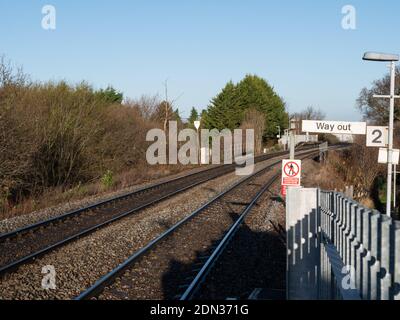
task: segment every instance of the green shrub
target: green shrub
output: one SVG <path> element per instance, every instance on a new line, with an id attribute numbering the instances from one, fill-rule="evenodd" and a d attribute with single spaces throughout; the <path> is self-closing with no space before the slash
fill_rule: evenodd
<path id="1" fill-rule="evenodd" d="M 114 183 L 113 175 L 112 171 L 108 170 L 107 171 L 102 177 L 101 180 L 102 185 L 107 189 L 111 188 Z"/>

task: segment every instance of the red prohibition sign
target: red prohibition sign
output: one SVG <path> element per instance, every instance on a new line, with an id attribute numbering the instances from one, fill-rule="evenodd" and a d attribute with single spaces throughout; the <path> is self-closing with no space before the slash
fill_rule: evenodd
<path id="1" fill-rule="evenodd" d="M 294 162 L 290 162 L 286 164 L 284 168 L 284 173 L 285 171 L 286 176 L 291 177 L 296 177 L 299 173 L 300 169 L 298 164 Z"/>

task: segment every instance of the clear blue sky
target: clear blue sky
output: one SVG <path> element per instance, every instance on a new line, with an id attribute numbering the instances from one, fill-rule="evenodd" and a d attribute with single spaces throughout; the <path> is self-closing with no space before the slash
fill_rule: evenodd
<path id="1" fill-rule="evenodd" d="M 363 62 L 361 58 L 364 51 L 373 50 L 400 53 L 400 41 L 397 37 L 400 29 L 400 1 L 350 0 L 346 1 L 286 0 L 273 1 L 263 0 L 112 0 L 48 0 L 44 1 L 28 0 L 0 0 L 0 52 L 19 65 L 36 80 L 56 80 L 65 79 L 72 82 L 86 80 L 96 87 L 104 87 L 110 84 L 124 92 L 125 96 L 136 98 L 144 94 L 163 94 L 163 82 L 168 78 L 171 98 L 181 96 L 176 103 L 185 118 L 193 105 L 200 109 L 206 107 L 209 101 L 229 80 L 238 81 L 247 73 L 254 73 L 265 78 L 288 103 L 290 112 L 297 111 L 311 105 L 323 109 L 331 120 L 358 120 L 360 116 L 354 105 L 360 89 L 386 73 L 385 64 Z M 47 32 L 41 28 L 42 8 L 45 4 L 55 5 L 57 12 L 57 30 Z M 357 30 L 344 30 L 341 26 L 342 15 L 341 10 L 345 4 L 352 4 L 357 9 Z"/>

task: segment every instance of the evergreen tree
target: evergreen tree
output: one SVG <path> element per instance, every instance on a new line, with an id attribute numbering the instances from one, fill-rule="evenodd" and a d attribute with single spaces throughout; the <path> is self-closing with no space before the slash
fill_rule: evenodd
<path id="1" fill-rule="evenodd" d="M 265 117 L 265 137 L 275 138 L 277 127 L 286 128 L 288 123 L 288 116 L 285 109 L 285 105 L 282 99 L 277 95 L 272 87 L 263 79 L 254 75 L 247 75 L 237 86 L 239 91 L 240 107 L 246 110 L 253 108 L 263 113 Z"/>
<path id="2" fill-rule="evenodd" d="M 172 116 L 173 120 L 174 120 L 180 123 L 182 122 L 182 117 L 181 119 L 180 113 L 178 108 L 176 108 L 173 114 L 173 118 Z"/>
<path id="3" fill-rule="evenodd" d="M 203 122 L 206 128 L 212 129 L 215 128 L 221 130 L 227 128 L 232 130 L 239 127 L 242 119 L 243 119 L 243 113 L 240 109 L 240 103 L 238 99 L 237 88 L 231 80 L 214 99 L 213 98 L 204 116 Z"/>
<path id="4" fill-rule="evenodd" d="M 199 114 L 197 110 L 193 107 L 192 107 L 189 118 L 188 119 L 188 125 L 190 128 L 194 128 L 194 122 L 198 120 L 199 120 Z"/>
<path id="5" fill-rule="evenodd" d="M 274 138 L 276 135 L 276 126 L 280 126 L 283 129 L 287 128 L 288 116 L 285 110 L 285 105 L 282 99 L 277 95 L 272 87 L 263 79 L 255 75 L 248 75 L 241 81 L 235 85 L 231 80 L 216 97 L 212 99 L 211 103 L 207 109 L 204 116 L 204 126 L 209 129 L 216 128 L 220 130 L 227 128 L 232 130 L 239 127 L 243 123 L 246 111 L 250 109 L 254 109 L 259 111 L 264 115 L 265 125 L 264 138 Z"/>
<path id="6" fill-rule="evenodd" d="M 96 93 L 102 99 L 107 102 L 112 103 L 116 103 L 121 104 L 123 100 L 123 93 L 117 91 L 111 86 L 110 86 L 105 89 L 102 89 Z"/>

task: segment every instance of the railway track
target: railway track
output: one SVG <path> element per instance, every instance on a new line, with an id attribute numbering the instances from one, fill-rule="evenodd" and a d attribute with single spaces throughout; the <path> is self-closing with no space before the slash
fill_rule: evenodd
<path id="1" fill-rule="evenodd" d="M 226 235 L 225 240 L 221 241 L 221 250 L 216 250 L 215 256 L 209 260 L 208 264 L 189 288 L 181 300 L 240 300 L 259 299 L 278 300 L 285 299 L 286 293 L 286 242 L 285 219 L 285 209 L 280 203 L 280 199 L 276 197 L 280 190 L 280 184 L 275 182 L 260 196 L 256 204 L 247 213 L 242 215 L 238 224 L 232 227 L 231 233 Z"/>
<path id="2" fill-rule="evenodd" d="M 79 300 L 95 298 L 102 299 L 191 299 L 204 281 L 207 275 L 232 238 L 247 215 L 256 204 L 259 199 L 278 177 L 277 173 L 269 169 L 281 162 L 278 161 L 241 180 L 228 189 L 176 224 L 135 253 L 119 266 L 103 277 L 75 299 Z M 315 150 L 302 155 L 306 158 L 315 155 Z"/>
<path id="3" fill-rule="evenodd" d="M 259 200 L 264 194 L 273 184 L 279 177 L 279 174 L 274 176 L 270 179 L 267 182 L 256 195 L 245 209 L 239 216 L 226 233 L 213 252 L 204 264 L 193 280 L 188 286 L 184 293 L 180 296 L 180 300 L 189 300 L 194 298 L 196 294 L 200 289 L 206 280 L 207 276 L 223 253 L 238 231 L 240 226 L 243 222 L 247 216 L 252 210 Z"/>
<path id="4" fill-rule="evenodd" d="M 33 224 L 5 234 L 0 235 L 0 270 L 0 276 L 10 272 L 22 265 L 27 263 L 53 250 L 87 235 L 112 223 L 189 189 L 232 172 L 235 170 L 235 165 L 225 165 L 204 170 L 160 183 L 96 203 L 92 205 L 75 210 L 50 219 Z M 255 162 L 260 162 L 285 155 L 286 151 L 256 157 Z"/>

